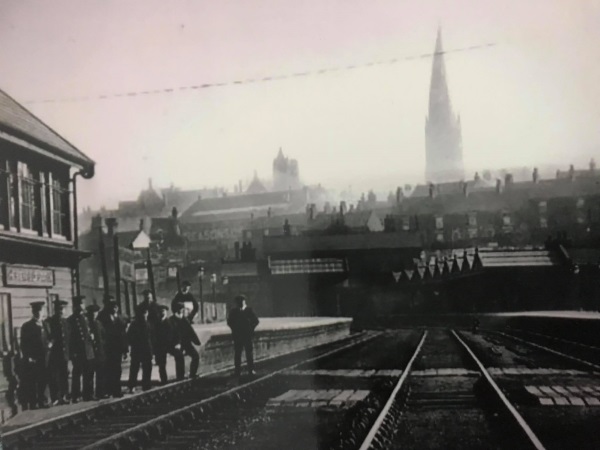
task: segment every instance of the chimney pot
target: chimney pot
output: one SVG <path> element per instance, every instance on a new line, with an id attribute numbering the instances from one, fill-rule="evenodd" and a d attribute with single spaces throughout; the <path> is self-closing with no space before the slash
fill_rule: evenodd
<path id="1" fill-rule="evenodd" d="M 536 183 L 539 181 L 539 174 L 537 166 L 536 168 L 534 168 L 532 176 L 533 182 Z"/>
<path id="2" fill-rule="evenodd" d="M 107 227 L 107 229 L 108 235 L 112 237 L 116 232 L 117 224 L 117 219 L 113 217 L 111 217 L 105 219 L 105 223 Z"/>

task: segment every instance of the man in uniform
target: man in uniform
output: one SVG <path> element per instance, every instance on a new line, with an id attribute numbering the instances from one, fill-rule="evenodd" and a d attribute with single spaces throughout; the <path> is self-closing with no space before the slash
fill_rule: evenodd
<path id="1" fill-rule="evenodd" d="M 106 299 L 104 308 L 100 314 L 99 319 L 104 328 L 105 334 L 105 352 L 106 356 L 105 371 L 105 380 L 106 394 L 118 398 L 122 397 L 121 384 L 122 365 L 122 360 L 126 360 L 128 351 L 125 324 L 118 314 L 119 310 L 118 303 L 111 299 Z"/>
<path id="2" fill-rule="evenodd" d="M 68 385 L 68 362 L 70 358 L 70 328 L 67 319 L 63 317 L 64 307 L 69 303 L 58 299 L 53 302 L 54 306 L 54 314 L 46 321 L 50 334 L 52 345 L 50 352 L 48 368 L 50 393 L 51 399 L 53 405 L 64 404 L 68 403 L 68 394 L 69 390 Z"/>
<path id="3" fill-rule="evenodd" d="M 136 307 L 136 316 L 130 325 L 127 331 L 127 336 L 131 351 L 131 361 L 128 386 L 130 394 L 134 392 L 140 367 L 142 368 L 142 386 L 143 390 L 148 390 L 151 386 L 152 358 L 154 354 L 154 342 L 155 340 L 153 326 L 148 320 L 148 308 L 142 303 Z"/>
<path id="4" fill-rule="evenodd" d="M 188 281 L 183 281 L 181 289 L 172 300 L 171 307 L 174 314 L 175 312 L 176 305 L 180 303 L 185 305 L 187 303 L 192 303 L 192 310 L 187 318 L 191 324 L 199 310 L 199 306 L 197 301 L 191 293 L 191 283 Z"/>
<path id="5" fill-rule="evenodd" d="M 190 378 L 196 378 L 199 365 L 199 355 L 193 344 L 200 346 L 201 343 L 189 321 L 184 316 L 185 305 L 181 303 L 177 303 L 173 305 L 174 313 L 170 320 L 171 320 L 175 331 L 173 343 L 174 349 L 182 352 L 186 355 L 191 357 L 190 372 Z M 181 363 L 178 363 L 178 359 L 176 356 L 176 365 L 177 379 L 183 379 L 184 375 L 184 369 L 183 358 L 181 358 Z"/>
<path id="6" fill-rule="evenodd" d="M 91 369 L 93 380 L 95 377 L 95 396 L 98 398 L 107 398 L 105 369 L 106 364 L 105 339 L 105 332 L 104 327 L 97 317 L 100 309 L 98 305 L 93 304 L 86 307 L 86 314 L 88 322 L 93 338 L 94 358 Z"/>
<path id="7" fill-rule="evenodd" d="M 155 356 L 156 363 L 159 369 L 161 384 L 167 384 L 168 380 L 166 369 L 167 355 L 169 352 L 175 359 L 177 379 L 180 380 L 184 378 L 184 359 L 180 343 L 175 345 L 174 342 L 177 338 L 178 334 L 176 327 L 176 323 L 168 317 L 168 307 L 164 305 L 160 305 L 160 319 L 155 326 L 156 335 Z"/>
<path id="8" fill-rule="evenodd" d="M 253 367 L 253 345 L 252 340 L 255 328 L 259 323 L 258 318 L 251 308 L 247 306 L 245 295 L 240 295 L 235 298 L 236 306 L 229 313 L 227 320 L 227 324 L 231 328 L 234 345 L 234 356 L 235 372 L 236 376 L 241 376 L 241 357 L 242 349 L 245 350 L 248 371 L 251 375 L 255 374 Z"/>
<path id="9" fill-rule="evenodd" d="M 93 343 L 93 338 L 88 321 L 83 312 L 83 300 L 84 296 L 77 296 L 73 298 L 73 314 L 67 319 L 71 330 L 70 349 L 71 360 L 73 365 L 71 394 L 73 403 L 79 402 L 82 393 L 84 401 L 93 400 L 93 361 L 95 357 Z M 82 391 L 82 380 L 83 382 L 83 393 Z"/>
<path id="10" fill-rule="evenodd" d="M 48 407 L 45 394 L 45 390 L 47 383 L 47 366 L 49 355 L 49 351 L 52 345 L 47 327 L 43 320 L 43 310 L 46 302 L 40 301 L 30 303 L 33 317 L 22 325 L 21 330 L 21 347 L 24 363 L 22 379 L 22 390 L 24 403 L 23 405 L 24 409 L 35 409 L 39 407 Z"/>

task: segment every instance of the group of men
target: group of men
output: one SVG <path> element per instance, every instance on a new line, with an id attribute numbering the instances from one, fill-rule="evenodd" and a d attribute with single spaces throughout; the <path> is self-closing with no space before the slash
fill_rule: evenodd
<path id="1" fill-rule="evenodd" d="M 200 357 L 196 349 L 201 343 L 191 324 L 198 311 L 198 305 L 190 292 L 190 282 L 184 282 L 181 291 L 173 298 L 170 317 L 168 307 L 157 302 L 150 291 L 144 291 L 144 300 L 135 307 L 135 316 L 129 325 L 120 317 L 118 303 L 110 296 L 105 298 L 103 310 L 94 304 L 83 307 L 84 296 L 74 296 L 72 315 L 65 319 L 64 312 L 67 301 L 56 300 L 53 304 L 53 315 L 44 320 L 43 313 L 45 302 L 31 302 L 32 318 L 23 324 L 21 331 L 21 345 L 22 361 L 20 373 L 20 401 L 24 409 L 32 409 L 49 406 L 45 393 L 48 386 L 52 405 L 111 397 L 122 397 L 121 381 L 122 363 L 130 355 L 130 371 L 127 385 L 130 393 L 135 392 L 140 368 L 142 372 L 142 390 L 150 389 L 153 357 L 158 367 L 161 385 L 169 382 L 166 367 L 168 354 L 174 357 L 175 362 L 176 380 L 182 380 L 185 376 L 185 355 L 191 358 L 189 378 L 197 377 Z M 259 321 L 242 294 L 235 298 L 236 305 L 228 314 L 227 323 L 231 329 L 234 346 L 235 375 L 241 375 L 241 354 L 244 349 L 249 373 L 254 375 L 252 341 L 253 333 Z M 69 385 L 69 361 L 72 365 L 70 390 Z M 186 307 L 191 304 L 191 312 L 186 316 Z"/>
<path id="2" fill-rule="evenodd" d="M 175 358 L 177 380 L 183 380 L 185 368 L 184 355 L 191 356 L 190 377 L 197 377 L 200 356 L 194 346 L 201 344 L 191 324 L 193 314 L 185 317 L 185 303 L 174 301 L 171 308 L 173 313 L 169 318 L 167 306 L 161 305 L 154 300 L 150 291 L 144 291 L 144 301 L 135 307 L 135 317 L 128 326 L 120 316 L 118 303 L 109 296 L 105 300 L 103 310 L 94 304 L 83 307 L 84 296 L 74 296 L 72 316 L 64 317 L 66 301 L 56 300 L 53 304 L 53 315 L 44 320 L 45 302 L 31 302 L 32 318 L 23 324 L 21 331 L 21 354 L 19 398 L 23 409 L 32 409 L 49 406 L 45 389 L 49 387 L 50 403 L 54 405 L 111 397 L 122 397 L 121 383 L 122 363 L 130 354 L 129 392 L 133 392 L 137 384 L 138 372 L 142 368 L 142 387 L 145 391 L 151 387 L 152 361 L 154 357 L 159 370 L 161 384 L 168 383 L 166 367 L 168 353 Z M 69 361 L 72 365 L 71 382 L 69 387 Z"/>

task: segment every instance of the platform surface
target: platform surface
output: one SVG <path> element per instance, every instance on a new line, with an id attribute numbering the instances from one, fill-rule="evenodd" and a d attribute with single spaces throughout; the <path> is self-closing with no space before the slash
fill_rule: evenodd
<path id="1" fill-rule="evenodd" d="M 565 310 L 561 311 L 556 311 L 552 310 L 550 311 L 529 311 L 515 312 L 495 313 L 490 315 L 505 317 L 518 317 L 522 316 L 533 317 L 550 317 L 554 318 L 577 319 L 585 319 L 600 320 L 600 312 L 592 311 Z"/>

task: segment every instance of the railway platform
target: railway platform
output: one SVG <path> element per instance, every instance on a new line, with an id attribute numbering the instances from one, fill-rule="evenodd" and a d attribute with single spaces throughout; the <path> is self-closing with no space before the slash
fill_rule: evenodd
<path id="1" fill-rule="evenodd" d="M 260 318 L 260 323 L 255 332 L 254 347 L 255 360 L 259 361 L 337 340 L 350 334 L 351 318 L 309 317 L 281 317 L 279 318 Z M 225 322 L 208 324 L 193 324 L 201 342 L 201 346 L 197 348 L 200 354 L 200 364 L 199 375 L 202 376 L 233 367 L 233 348 L 230 331 Z M 105 399 L 94 401 L 81 402 L 74 404 L 60 405 L 44 409 L 23 411 L 3 423 L 1 429 L 3 433 L 37 424 L 63 416 L 66 417 L 94 409 L 98 405 L 121 401 L 121 399 Z M 171 381 L 175 378 L 175 366 L 173 358 L 169 357 L 167 361 L 167 373 Z M 122 384 L 124 387 L 128 378 L 129 360 L 123 363 Z M 153 384 L 158 386 L 159 382 L 158 368 L 153 364 L 152 375 Z M 133 394 L 125 394 L 125 398 L 143 394 L 140 391 Z M 186 375 L 189 370 L 189 358 L 186 358 Z M 0 392 L 3 401 L 4 393 Z"/>

